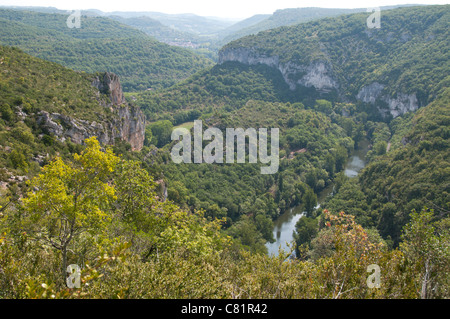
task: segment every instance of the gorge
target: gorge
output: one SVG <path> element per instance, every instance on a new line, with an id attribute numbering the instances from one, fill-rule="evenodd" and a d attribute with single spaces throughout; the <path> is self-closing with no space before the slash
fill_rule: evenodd
<path id="1" fill-rule="evenodd" d="M 277 255 L 280 249 L 286 252 L 289 251 L 288 243 L 293 242 L 293 234 L 295 230 L 296 223 L 306 214 L 303 210 L 302 204 L 300 205 L 289 209 L 277 218 L 274 222 L 273 235 L 276 241 L 272 243 L 265 243 L 268 250 L 268 254 L 272 256 Z M 345 175 L 350 178 L 354 178 L 358 176 L 358 173 L 366 166 L 365 157 L 370 148 L 369 141 L 363 140 L 358 144 L 358 148 L 353 151 L 346 163 L 344 170 Z M 329 196 L 333 196 L 333 184 L 329 184 L 318 196 L 318 202 L 316 208 L 320 207 L 321 203 Z"/>

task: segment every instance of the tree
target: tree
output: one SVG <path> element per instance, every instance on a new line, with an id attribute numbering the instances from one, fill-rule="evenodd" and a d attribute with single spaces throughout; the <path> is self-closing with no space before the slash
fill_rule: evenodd
<path id="1" fill-rule="evenodd" d="M 150 128 L 153 136 L 151 141 L 153 141 L 151 143 L 159 147 L 162 147 L 167 144 L 171 141 L 171 136 L 173 128 L 173 126 L 171 122 L 167 120 L 163 120 L 150 124 Z"/>
<path id="2" fill-rule="evenodd" d="M 247 249 L 253 252 L 258 253 L 267 253 L 267 249 L 265 246 L 265 240 L 262 235 L 258 230 L 254 222 L 247 215 L 243 215 L 239 221 L 229 228 L 228 232 L 231 236 L 237 240 Z"/>
<path id="3" fill-rule="evenodd" d="M 314 107 L 317 110 L 324 113 L 329 114 L 332 112 L 332 103 L 326 100 L 316 100 L 316 103 Z"/>
<path id="4" fill-rule="evenodd" d="M 0 110 L 1 118 L 5 120 L 5 121 L 9 121 L 13 118 L 14 114 L 14 113 L 11 109 L 10 105 L 6 103 L 7 104 L 1 104 L 0 106 Z"/>
<path id="5" fill-rule="evenodd" d="M 400 248 L 404 253 L 409 262 L 408 265 L 416 283 L 417 290 L 417 294 L 421 299 L 436 298 L 440 298 L 448 296 L 448 288 L 450 280 L 449 271 L 450 249 L 450 224 L 449 218 L 443 220 L 437 224 L 433 223 L 434 217 L 434 212 L 425 208 L 419 213 L 413 211 L 411 215 L 411 222 L 404 227 L 402 237 L 403 241 L 400 245 Z"/>
<path id="6" fill-rule="evenodd" d="M 310 217 L 314 210 L 317 204 L 317 197 L 313 190 L 309 188 L 308 188 L 303 196 L 302 201 L 306 212 L 308 217 Z"/>
<path id="7" fill-rule="evenodd" d="M 259 213 L 255 217 L 255 223 L 258 230 L 262 235 L 264 239 L 271 243 L 275 242 L 275 240 L 273 236 L 273 223 L 271 219 L 267 216 L 264 214 Z"/>
<path id="8" fill-rule="evenodd" d="M 43 168 L 41 173 L 30 182 L 31 190 L 23 201 L 23 207 L 25 215 L 24 225 L 30 235 L 50 245 L 55 249 L 61 252 L 62 260 L 62 277 L 66 278 L 66 270 L 69 244 L 83 233 L 101 229 L 105 221 L 109 219 L 106 209 L 115 198 L 114 188 L 107 183 L 109 178 L 119 160 L 110 149 L 102 151 L 97 138 L 93 137 L 85 140 L 87 147 L 79 155 L 75 153 L 73 162 L 65 163 L 58 157 L 51 163 Z"/>
<path id="9" fill-rule="evenodd" d="M 144 145 L 146 146 L 150 146 L 152 142 L 153 136 L 152 131 L 150 127 L 151 126 L 147 126 L 145 130 L 145 136 Z"/>
<path id="10" fill-rule="evenodd" d="M 303 217 L 296 223 L 295 228 L 294 237 L 296 244 L 296 252 L 299 257 L 299 252 L 298 250 L 301 245 L 306 245 L 310 246 L 311 240 L 317 236 L 318 230 L 318 223 L 316 219 L 307 217 Z"/>

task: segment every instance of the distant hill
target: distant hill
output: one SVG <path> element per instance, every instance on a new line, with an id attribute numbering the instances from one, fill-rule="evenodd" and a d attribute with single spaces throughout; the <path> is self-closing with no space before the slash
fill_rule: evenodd
<path id="1" fill-rule="evenodd" d="M 340 15 L 365 11 L 367 9 L 339 9 L 317 8 L 294 8 L 290 9 L 286 9 L 278 10 L 264 19 L 256 23 L 237 30 L 222 39 L 221 38 L 221 43 L 225 44 L 229 42 L 251 34 L 257 34 L 258 32 L 267 30 L 282 26 L 287 26 L 310 21 L 316 19 Z"/>
<path id="2" fill-rule="evenodd" d="M 161 116 L 166 112 L 172 112 L 184 109 L 223 109 L 230 110 L 242 107 L 250 99 L 278 102 L 301 102 L 308 106 L 314 105 L 316 99 L 324 98 L 331 101 L 359 103 L 372 118 L 392 118 L 429 104 L 449 82 L 449 47 L 447 26 L 450 18 L 449 6 L 429 6 L 396 9 L 382 12 L 382 29 L 368 29 L 366 23 L 369 13 L 361 13 L 313 21 L 289 27 L 282 27 L 239 39 L 225 46 L 220 52 L 220 63 L 212 68 L 194 76 L 163 92 L 145 92 L 135 97 L 143 110 L 152 116 Z"/>
<path id="3" fill-rule="evenodd" d="M 236 23 L 220 32 L 220 38 L 222 39 L 230 35 L 250 27 L 256 25 L 265 20 L 271 17 L 271 15 L 269 14 L 258 14 L 246 19 Z"/>
<path id="4" fill-rule="evenodd" d="M 194 44 L 199 41 L 199 36 L 192 33 L 184 32 L 175 29 L 165 25 L 158 21 L 154 19 L 147 16 L 135 17 L 130 18 L 126 18 L 119 16 L 109 16 L 109 18 L 116 20 L 126 25 L 131 26 L 153 37 L 162 42 L 169 44 L 187 47 L 189 42 L 192 43 L 194 40 Z"/>
<path id="5" fill-rule="evenodd" d="M 149 88 L 156 89 L 168 87 L 206 67 L 211 66 L 211 61 L 188 50 L 167 45 L 160 42 L 136 29 L 108 18 L 81 16 L 81 29 L 73 28 L 68 28 L 66 22 L 69 14 L 52 14 L 19 10 L 0 10 L 0 44 L 19 47 L 28 53 L 41 58 L 58 63 L 76 70 L 89 72 L 108 71 L 118 74 L 122 80 L 124 91 L 144 90 Z"/>
<path id="6" fill-rule="evenodd" d="M 367 8 L 346 9 L 334 8 L 327 8 L 309 7 L 307 8 L 291 8 L 278 10 L 260 21 L 248 25 L 248 26 L 238 29 L 224 37 L 220 40 L 220 44 L 224 45 L 232 41 L 248 35 L 256 34 L 259 32 L 283 26 L 289 26 L 314 20 L 319 19 L 353 13 L 366 12 Z M 385 6 L 379 7 L 382 11 L 400 7 L 406 7 L 412 5 L 398 5 L 396 6 Z"/>
<path id="7" fill-rule="evenodd" d="M 183 14 L 170 14 L 155 12 L 149 12 L 145 11 L 141 12 L 129 12 L 113 11 L 115 12 L 102 13 L 103 16 L 119 16 L 127 19 L 132 18 L 149 17 L 162 23 L 163 24 L 181 32 L 191 33 L 204 36 L 217 34 L 220 31 L 230 26 L 234 23 L 233 21 L 204 17 L 189 13 Z"/>
<path id="8" fill-rule="evenodd" d="M 282 27 L 261 32 L 256 35 L 242 38 L 226 45 L 219 53 L 219 63 L 236 62 L 248 65 L 263 64 L 279 71 L 292 90 L 311 88 L 328 98 L 343 101 L 361 102 L 376 106 L 383 115 L 396 117 L 430 103 L 449 82 L 448 70 L 450 66 L 448 25 L 450 21 L 450 6 L 440 6 L 412 7 L 382 11 L 382 27 L 378 29 L 369 29 L 365 23 L 370 13 L 361 13 L 317 20 L 288 27 Z"/>

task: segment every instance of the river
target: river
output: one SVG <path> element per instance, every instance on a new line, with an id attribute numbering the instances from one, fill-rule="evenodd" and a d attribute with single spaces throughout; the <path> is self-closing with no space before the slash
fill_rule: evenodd
<path id="1" fill-rule="evenodd" d="M 278 217 L 274 222 L 273 234 L 276 241 L 273 243 L 267 243 L 266 245 L 269 255 L 277 255 L 281 245 L 282 250 L 287 251 L 288 247 L 287 243 L 291 243 L 293 240 L 293 233 L 295 229 L 295 226 L 299 219 L 303 217 L 306 213 L 302 210 L 302 206 L 297 206 L 290 209 Z M 365 167 L 365 157 L 369 149 L 369 140 L 361 140 L 358 145 L 358 149 L 354 150 L 345 165 L 345 175 L 351 178 L 357 176 L 360 170 Z M 320 205 L 324 200 L 328 196 L 333 193 L 333 184 L 329 184 L 318 196 L 318 204 L 316 208 L 320 207 Z"/>

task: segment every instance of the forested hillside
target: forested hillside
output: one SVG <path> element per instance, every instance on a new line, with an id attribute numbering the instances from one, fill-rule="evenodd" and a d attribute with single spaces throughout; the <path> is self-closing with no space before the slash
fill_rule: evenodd
<path id="1" fill-rule="evenodd" d="M 271 15 L 254 24 L 248 26 L 235 31 L 224 38 L 221 42 L 225 44 L 234 40 L 263 31 L 283 26 L 288 26 L 306 22 L 327 17 L 331 17 L 346 14 L 361 12 L 365 11 L 365 9 L 333 9 L 312 7 L 310 8 L 297 8 L 278 10 Z"/>
<path id="2" fill-rule="evenodd" d="M 391 247 L 400 244 L 403 227 L 410 221 L 410 211 L 420 211 L 424 206 L 434 210 L 434 214 L 430 215 L 431 220 L 438 221 L 448 216 L 450 168 L 449 139 L 449 92 L 447 88 L 436 101 L 421 109 L 413 116 L 393 122 L 379 131 L 376 144 L 372 151 L 372 159 L 356 180 L 345 179 L 335 186 L 335 194 L 323 204 L 321 208 L 333 211 L 342 210 L 354 216 L 357 222 L 365 227 L 376 229 Z M 301 224 L 297 230 L 300 234 L 307 230 L 306 224 Z M 305 240 L 298 240 L 297 245 L 311 244 L 311 239 Z M 402 142 L 398 145 L 391 144 L 397 138 Z M 392 145 L 387 152 L 387 145 Z"/>
<path id="3" fill-rule="evenodd" d="M 403 124 L 410 128 L 404 133 L 394 126 L 393 140 L 399 134 L 401 138 L 401 145 L 390 150 L 386 155 L 377 158 L 365 169 L 360 178 L 361 189 L 367 199 L 359 203 L 360 207 L 366 202 L 367 206 L 366 211 L 372 212 L 371 217 L 375 217 L 371 224 L 378 227 L 385 238 L 390 237 L 398 244 L 400 238 L 401 228 L 409 219 L 409 213 L 413 210 L 419 211 L 423 207 L 428 207 L 435 210 L 435 218 L 439 219 L 447 215 L 450 196 L 449 182 L 450 178 L 449 128 L 450 120 L 449 95 L 450 91 L 446 89 L 439 98 L 428 106 L 418 111 L 410 120 Z"/>
<path id="4" fill-rule="evenodd" d="M 67 29 L 65 15 L 0 9 L 0 227 L 0 298 L 92 299 L 97 298 L 201 299 L 212 298 L 246 299 L 293 298 L 373 299 L 388 298 L 449 298 L 450 276 L 450 143 L 449 39 L 448 33 L 449 5 L 400 8 L 382 13 L 382 29 L 367 29 L 366 19 L 370 13 L 357 13 L 272 29 L 231 42 L 222 49 L 217 66 L 187 50 L 166 46 L 133 28 L 104 17 L 82 17 L 82 29 Z M 194 120 L 201 120 L 203 128 L 279 129 L 279 164 L 274 174 L 261 174 L 262 163 L 252 164 L 248 153 L 245 163 L 175 163 L 171 157 L 173 128 L 185 128 L 193 134 Z M 304 213 L 296 224 L 290 249 L 269 256 L 267 244 L 274 241 L 274 222 L 295 208 Z M 368 149 L 363 168 L 354 178 L 345 174 L 349 157 L 366 144 Z M 380 268 L 379 285 L 371 285 L 368 269 L 374 265 Z M 79 266 L 79 283 L 66 269 Z M 217 141 L 202 140 L 201 148 Z"/>
<path id="5" fill-rule="evenodd" d="M 447 212 L 448 199 L 446 166 L 449 162 L 440 160 L 443 152 L 430 156 L 440 162 L 438 173 L 431 173 L 433 165 L 420 175 L 415 167 L 391 160 L 397 150 L 409 143 L 408 128 L 413 126 L 412 112 L 421 106 L 425 107 L 440 95 L 439 105 L 445 105 L 445 89 L 448 85 L 448 49 L 447 30 L 443 28 L 449 16 L 448 6 L 423 7 L 404 8 L 383 12 L 383 28 L 379 30 L 364 30 L 367 14 L 347 15 L 273 30 L 233 42 L 222 49 L 222 63 L 200 73 L 170 89 L 155 93 L 147 92 L 132 96 L 151 121 L 167 121 L 175 126 L 200 118 L 210 125 L 218 127 L 278 127 L 282 130 L 280 171 L 275 177 L 263 178 L 250 170 L 238 172 L 236 176 L 248 176 L 242 184 L 232 177 L 233 167 L 225 168 L 223 172 L 205 165 L 198 174 L 201 165 L 170 169 L 170 165 L 163 165 L 155 171 L 162 171 L 170 183 L 175 183 L 168 196 L 181 204 L 188 201 L 190 207 L 203 207 L 208 215 L 229 217 L 229 226 L 248 209 L 256 225 L 257 206 L 265 207 L 266 216 L 273 218 L 293 206 L 311 203 L 315 196 L 306 195 L 311 190 L 317 195 L 330 184 L 335 183 L 335 196 L 329 204 L 333 211 L 348 209 L 364 227 L 373 227 L 392 245 L 399 245 L 402 227 L 408 222 L 410 212 L 433 204 Z M 346 182 L 342 172 L 347 157 L 363 138 L 369 139 L 371 148 L 366 160 L 372 162 L 360 175 L 367 183 L 355 185 L 355 180 Z M 315 64 L 314 60 L 330 64 L 330 74 L 324 68 L 310 84 L 300 80 L 312 70 L 306 66 Z M 377 161 L 404 168 L 403 172 L 415 180 L 421 178 L 419 185 L 413 182 L 400 183 L 393 172 Z M 241 206 L 246 189 L 252 189 L 250 203 Z M 401 102 L 402 96 L 408 94 L 417 98 L 414 102 Z M 259 230 L 266 240 L 272 238 L 259 222 Z M 402 185 L 395 195 L 390 195 L 390 188 Z M 332 83 L 335 88 L 320 87 L 321 83 Z M 410 18 L 414 23 L 399 23 Z M 341 196 L 336 190 L 343 184 Z M 424 198 L 425 194 L 434 194 L 428 200 Z M 441 174 L 438 181 L 434 181 L 435 174 Z M 438 192 L 426 191 L 420 185 Z M 411 155 L 403 157 L 407 161 L 411 161 Z M 350 41 L 354 47 L 343 44 Z M 446 141 L 441 150 L 447 150 Z M 151 124 L 149 131 L 156 133 Z M 292 75 L 300 79 L 294 82 Z M 313 33 L 314 37 L 303 37 Z M 432 104 L 421 112 L 432 108 Z M 387 215 L 383 217 L 383 206 Z M 233 193 L 234 188 L 242 189 Z M 384 99 L 383 95 L 393 97 Z M 235 237 L 242 236 L 234 232 Z"/>
<path id="6" fill-rule="evenodd" d="M 220 63 L 209 71 L 205 71 L 166 91 L 154 93 L 148 92 L 136 95 L 137 102 L 150 118 L 159 118 L 166 111 L 204 107 L 233 109 L 241 107 L 250 99 L 260 99 L 268 101 L 300 102 L 309 107 L 313 107 L 315 99 L 324 98 L 331 101 L 355 103 L 372 118 L 379 120 L 388 117 L 395 117 L 429 104 L 448 84 L 449 78 L 446 71 L 449 67 L 448 32 L 449 11 L 447 6 L 404 8 L 383 12 L 383 29 L 368 30 L 366 26 L 367 14 L 344 15 L 337 18 L 324 19 L 291 27 L 283 27 L 240 39 L 225 46 L 220 53 Z"/>
<path id="7" fill-rule="evenodd" d="M 414 110 L 431 102 L 444 87 L 448 86 L 449 53 L 448 48 L 448 25 L 450 18 L 448 6 L 429 6 L 406 8 L 383 11 L 383 27 L 379 29 L 368 29 L 366 25 L 367 14 L 342 15 L 336 18 L 329 18 L 290 27 L 282 27 L 237 40 L 225 46 L 219 54 L 220 62 L 237 61 L 247 64 L 265 64 L 281 72 L 285 80 L 293 90 L 299 87 L 311 87 L 328 95 L 332 99 L 364 102 L 374 105 L 387 115 L 395 117 L 410 110 Z"/>
<path id="8" fill-rule="evenodd" d="M 81 144 L 88 136 L 97 135 L 98 139 L 107 144 L 131 143 L 138 147 L 139 137 L 133 134 L 139 134 L 139 126 L 141 126 L 142 142 L 144 138 L 145 119 L 139 109 L 120 100 L 121 88 L 113 88 L 113 76 L 103 73 L 91 74 L 75 72 L 58 64 L 39 59 L 26 54 L 18 49 L 0 46 L 0 68 L 1 72 L 0 85 L 0 150 L 0 180 L 3 188 L 7 185 L 24 187 L 25 183 L 17 183 L 32 177 L 39 172 L 41 166 L 51 162 L 53 158 L 58 155 L 64 158 L 81 149 Z M 14 196 L 21 196 L 20 192 L 16 190 Z"/>
<path id="9" fill-rule="evenodd" d="M 102 72 L 106 71 L 118 74 L 121 78 L 124 90 L 129 91 L 164 88 L 172 85 L 206 67 L 212 65 L 211 61 L 198 55 L 186 49 L 170 46 L 162 43 L 133 28 L 108 18 L 82 16 L 81 21 L 81 28 L 68 28 L 67 24 L 68 14 L 50 14 L 17 10 L 0 10 L 0 44 L 19 47 L 29 54 L 51 61 L 59 63 L 75 70 L 89 72 Z"/>

